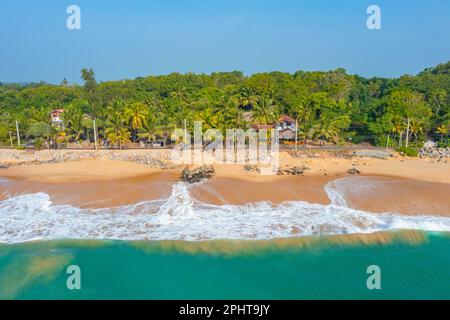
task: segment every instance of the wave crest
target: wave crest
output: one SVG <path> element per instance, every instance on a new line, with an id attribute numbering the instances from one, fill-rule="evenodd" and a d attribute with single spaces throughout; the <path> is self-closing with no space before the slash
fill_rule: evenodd
<path id="1" fill-rule="evenodd" d="M 220 206 L 203 204 L 190 197 L 188 187 L 183 183 L 175 184 L 168 199 L 148 201 L 132 205 L 103 209 L 83 209 L 67 205 L 53 205 L 48 195 L 43 193 L 20 195 L 0 202 L 0 241 L 10 243 L 24 242 L 36 240 L 77 239 L 152 240 L 189 240 L 193 241 L 219 239 L 269 239 L 294 236 L 323 235 L 362 233 L 370 233 L 389 230 L 406 229 L 432 231 L 450 231 L 450 218 L 433 216 L 409 216 L 393 214 L 376 214 L 349 208 L 336 186 L 332 182 L 325 187 L 332 203 L 328 205 L 313 204 L 300 201 L 287 202 L 275 205 L 269 202 L 264 202 L 242 205 L 224 205 Z"/>

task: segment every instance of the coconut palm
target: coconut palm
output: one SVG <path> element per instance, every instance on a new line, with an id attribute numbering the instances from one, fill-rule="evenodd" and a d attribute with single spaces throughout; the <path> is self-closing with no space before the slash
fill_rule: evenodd
<path id="1" fill-rule="evenodd" d="M 401 148 L 402 144 L 402 136 L 405 129 L 405 127 L 402 120 L 399 116 L 395 116 L 393 120 L 393 124 L 392 129 L 391 128 L 392 133 L 397 134 L 399 137 L 399 145 Z"/>
<path id="2" fill-rule="evenodd" d="M 414 136 L 415 141 L 417 141 L 418 135 L 424 132 L 424 123 L 421 121 L 419 121 L 415 120 L 417 121 L 412 121 L 410 124 L 410 132 L 411 136 Z"/>
<path id="3" fill-rule="evenodd" d="M 349 116 L 345 115 L 336 117 L 332 115 L 322 116 L 319 121 L 312 129 L 313 134 L 312 135 L 315 140 L 318 139 L 323 138 L 328 141 L 335 143 L 339 141 L 340 137 L 340 133 L 342 129 L 348 126 L 350 122 Z"/>
<path id="4" fill-rule="evenodd" d="M 172 98 L 177 99 L 181 101 L 185 104 L 189 104 L 189 97 L 188 99 L 189 94 L 188 91 L 186 87 L 181 87 L 176 90 L 172 92 L 171 92 L 169 96 Z"/>
<path id="5" fill-rule="evenodd" d="M 255 95 L 254 94 L 252 90 L 247 88 L 243 88 L 239 93 L 238 98 L 238 102 L 240 106 L 244 108 L 248 108 L 253 106 L 257 104 L 258 100 L 257 96 Z"/>
<path id="6" fill-rule="evenodd" d="M 144 120 L 142 124 L 142 132 L 137 135 L 141 139 L 145 139 L 149 142 L 155 142 L 158 136 L 161 135 L 162 131 L 160 126 L 159 125 L 157 117 L 152 113 L 148 113 Z"/>
<path id="7" fill-rule="evenodd" d="M 178 128 L 183 128 L 186 120 L 187 120 L 191 118 L 191 114 L 188 108 L 186 108 L 181 105 L 177 105 L 170 109 L 169 110 L 170 117 L 174 123 L 175 127 Z"/>
<path id="8" fill-rule="evenodd" d="M 449 126 L 447 126 L 443 124 L 438 127 L 437 126 L 436 133 L 441 135 L 441 141 L 442 143 L 444 139 L 444 135 L 445 136 L 448 134 L 449 130 Z"/>
<path id="9" fill-rule="evenodd" d="M 62 115 L 66 129 L 68 132 L 68 140 L 70 141 L 74 141 L 78 143 L 80 139 L 84 132 L 83 119 L 83 117 L 82 112 L 73 108 L 69 108 L 65 110 L 65 111 Z"/>
<path id="10" fill-rule="evenodd" d="M 118 146 L 121 150 L 123 145 L 129 143 L 131 135 L 126 127 L 125 123 L 127 118 L 123 114 L 119 112 L 113 112 L 109 117 L 106 124 L 105 134 L 107 139 L 113 146 Z"/>
<path id="11" fill-rule="evenodd" d="M 133 141 L 136 141 L 138 131 L 142 128 L 143 124 L 144 121 L 147 114 L 147 106 L 144 104 L 140 102 L 134 102 L 136 103 L 132 103 L 126 107 L 125 111 L 125 115 L 131 127 L 133 134 Z"/>
<path id="12" fill-rule="evenodd" d="M 122 149 L 122 146 L 130 142 L 131 141 L 130 139 L 131 135 L 129 131 L 125 128 L 122 128 L 117 131 L 111 132 L 107 134 L 107 138 L 110 143 L 115 146 L 118 146 L 119 149 Z"/>
<path id="13" fill-rule="evenodd" d="M 244 111 L 241 107 L 240 103 L 239 98 L 233 95 L 225 95 L 220 104 L 220 108 L 219 110 L 221 121 L 225 123 L 222 127 L 229 129 L 232 128 L 239 128 L 243 129 L 247 127 L 245 122 Z"/>
<path id="14" fill-rule="evenodd" d="M 259 99 L 257 104 L 254 105 L 253 110 L 253 121 L 257 124 L 261 124 L 265 125 L 274 123 L 276 121 L 277 113 L 277 106 L 274 104 L 273 100 L 266 96 L 264 96 Z"/>
<path id="15" fill-rule="evenodd" d="M 159 124 L 159 131 L 164 140 L 164 144 L 167 145 L 169 138 L 171 134 L 175 128 L 172 112 L 168 111 L 171 109 L 166 109 L 165 112 L 159 112 L 158 122 Z"/>
<path id="16" fill-rule="evenodd" d="M 215 112 L 214 111 L 212 107 L 207 107 L 201 111 L 197 112 L 195 116 L 195 120 L 202 121 L 202 129 L 205 130 L 211 129 L 216 127 L 217 123 L 217 113 Z"/>
<path id="17" fill-rule="evenodd" d="M 315 110 L 311 103 L 298 103 L 294 108 L 294 114 L 298 124 L 298 133 L 301 138 L 303 138 L 305 145 L 307 144 L 307 140 L 312 138 L 313 134 L 313 127 L 315 123 Z"/>

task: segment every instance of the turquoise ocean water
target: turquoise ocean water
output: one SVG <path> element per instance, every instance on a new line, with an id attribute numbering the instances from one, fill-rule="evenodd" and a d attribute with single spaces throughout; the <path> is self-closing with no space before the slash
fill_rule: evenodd
<path id="1" fill-rule="evenodd" d="M 322 238 L 309 245 L 292 243 L 288 245 L 279 245 L 275 242 L 215 241 L 209 242 L 153 241 L 48 241 L 0 246 L 0 298 L 5 299 L 450 299 L 450 237 L 448 233 L 421 233 L 425 240 L 415 243 L 395 240 L 385 244 L 337 244 Z M 368 290 L 366 284 L 368 276 L 366 272 L 369 265 L 378 265 L 381 269 L 381 290 Z M 70 265 L 78 265 L 81 271 L 81 290 L 68 290 L 66 268 Z"/>

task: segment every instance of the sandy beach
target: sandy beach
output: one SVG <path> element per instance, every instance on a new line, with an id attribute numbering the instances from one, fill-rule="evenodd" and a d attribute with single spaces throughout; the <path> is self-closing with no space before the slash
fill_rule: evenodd
<path id="1" fill-rule="evenodd" d="M 297 159 L 286 153 L 281 153 L 281 167 L 304 166 L 311 168 L 302 176 L 265 176 L 258 173 L 246 171 L 242 165 L 214 165 L 216 175 L 205 183 L 193 186 L 190 190 L 191 196 L 199 202 L 220 205 L 253 203 L 263 201 L 269 201 L 275 204 L 287 201 L 302 201 L 321 204 L 329 204 L 330 200 L 324 188 L 325 185 L 335 180 L 345 187 L 346 196 L 352 207 L 373 212 L 397 212 L 407 214 L 431 214 L 450 215 L 450 164 L 423 159 L 395 157 L 384 160 L 371 158 L 343 159 L 329 158 Z M 0 176 L 8 179 L 0 183 L 0 199 L 22 194 L 42 192 L 49 194 L 55 204 L 68 204 L 84 208 L 102 208 L 134 204 L 142 201 L 160 199 L 168 197 L 183 168 L 163 169 L 130 161 L 103 160 L 99 159 L 32 165 L 12 166 L 0 171 Z M 354 176 L 347 174 L 349 168 L 357 168 L 362 175 Z"/>

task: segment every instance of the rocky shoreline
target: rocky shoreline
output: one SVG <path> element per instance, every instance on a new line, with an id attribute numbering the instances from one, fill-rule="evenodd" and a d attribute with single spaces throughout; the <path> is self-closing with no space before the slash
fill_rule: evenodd
<path id="1" fill-rule="evenodd" d="M 381 150 L 359 150 L 355 151 L 345 150 L 338 151 L 320 150 L 305 150 L 301 151 L 296 151 L 288 153 L 293 157 L 299 159 L 312 159 L 323 158 L 346 159 L 368 158 L 385 159 L 395 156 L 392 152 Z"/>
<path id="2" fill-rule="evenodd" d="M 94 150 L 90 151 L 70 150 L 48 150 L 36 151 L 4 150 L 0 150 L 0 169 L 5 169 L 11 166 L 30 165 L 36 165 L 54 163 L 69 162 L 85 160 L 93 160 L 98 159 L 124 161 L 129 161 L 144 164 L 153 167 L 163 169 L 171 169 L 175 168 L 171 159 L 171 155 L 170 150 L 156 150 L 148 151 L 144 150 L 130 151 L 106 150 Z"/>
<path id="3" fill-rule="evenodd" d="M 422 158 L 426 158 L 431 159 L 429 158 L 439 161 L 447 161 L 448 158 L 450 158 L 450 148 L 448 147 L 446 148 L 422 148 L 419 153 L 419 157 Z"/>
<path id="4" fill-rule="evenodd" d="M 167 149 L 157 150 L 57 150 L 40 150 L 42 151 L 26 150 L 0 149 L 0 169 L 6 169 L 11 166 L 34 165 L 78 161 L 91 159 L 93 160 L 98 159 L 124 161 L 129 161 L 147 165 L 154 168 L 165 169 L 174 169 L 179 167 L 172 162 L 171 155 L 171 150 Z M 288 152 L 289 156 L 295 159 L 341 159 L 354 160 L 364 158 L 387 159 L 397 155 L 388 151 L 378 150 L 367 150 L 351 151 L 347 150 L 337 151 L 318 151 L 309 150 L 307 151 Z M 432 161 L 445 162 L 450 158 L 450 148 L 422 148 L 419 153 L 419 158 L 426 159 L 431 159 Z M 279 175 L 302 175 L 307 169 L 300 167 L 298 168 L 280 168 Z M 245 171 L 258 173 L 260 170 L 258 166 L 246 165 L 244 167 Z"/>

